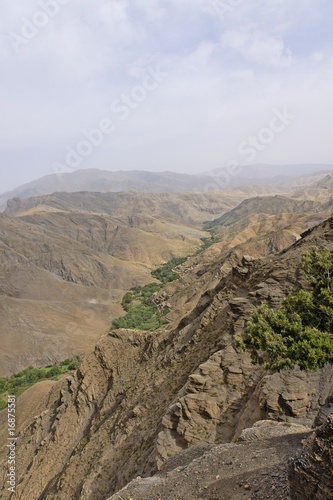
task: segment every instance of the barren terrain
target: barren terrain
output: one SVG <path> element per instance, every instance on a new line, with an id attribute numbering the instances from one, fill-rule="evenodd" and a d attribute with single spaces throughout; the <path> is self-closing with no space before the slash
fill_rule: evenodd
<path id="1" fill-rule="evenodd" d="M 333 394 L 333 367 L 329 364 L 312 374 L 296 369 L 273 373 L 254 363 L 249 352 L 238 350 L 234 337 L 242 333 L 253 308 L 265 301 L 272 309 L 279 306 L 287 294 L 304 286 L 304 279 L 298 270 L 302 253 L 314 247 L 333 249 L 333 221 L 331 217 L 330 176 L 324 180 L 287 195 L 259 196 L 255 188 L 252 197 L 244 200 L 244 192 L 193 194 L 91 193 L 59 194 L 9 202 L 6 214 L 0 216 L 2 337 L 4 374 L 29 364 L 46 364 L 79 352 L 84 356 L 80 368 L 57 382 L 41 382 L 18 398 L 17 443 L 18 469 L 17 498 L 69 500 L 142 499 L 206 498 L 303 499 L 304 484 L 311 484 L 314 500 L 330 499 L 331 463 L 331 426 L 329 418 Z M 152 332 L 124 329 L 109 331 L 112 316 L 121 313 L 119 302 L 126 289 L 152 281 L 151 269 L 173 257 L 193 253 L 207 233 L 202 227 L 213 229 L 216 243 L 176 267 L 179 278 L 155 294 L 152 299 L 161 310 L 167 306 L 169 325 Z M 312 427 L 327 426 L 314 437 Z M 6 478 L 4 466 L 0 478 L 4 486 Z M 6 459 L 6 448 L 1 449 L 3 464 Z M 317 460 L 318 456 L 318 468 L 306 465 Z M 7 415 L 2 411 L 0 420 L 3 424 Z M 313 198 L 305 201 L 310 188 Z"/>

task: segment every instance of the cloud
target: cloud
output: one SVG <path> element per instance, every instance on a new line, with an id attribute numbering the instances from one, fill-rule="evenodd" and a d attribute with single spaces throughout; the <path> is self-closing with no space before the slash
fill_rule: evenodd
<path id="1" fill-rule="evenodd" d="M 254 26 L 252 27 L 243 28 L 239 30 L 228 31 L 221 36 L 221 43 L 223 48 L 229 48 L 239 53 L 250 62 L 262 64 L 275 67 L 287 67 L 291 65 L 293 61 L 292 53 L 290 49 L 285 46 L 282 39 L 276 38 L 262 32 Z"/>
<path id="2" fill-rule="evenodd" d="M 0 130 L 0 166 L 2 191 L 16 182 L 52 172 L 52 162 L 62 159 L 67 145 L 75 145 L 80 139 L 83 129 L 93 129 L 103 117 L 118 120 L 110 108 L 114 101 L 128 95 L 141 83 L 149 68 L 159 67 L 170 75 L 122 121 L 118 121 L 116 131 L 82 163 L 82 167 L 163 169 L 185 171 L 201 171 L 219 167 L 235 156 L 240 142 L 263 127 L 271 115 L 273 107 L 285 105 L 298 116 L 293 125 L 263 152 L 259 160 L 273 163 L 299 161 L 333 162 L 331 143 L 328 131 L 332 129 L 331 89 L 333 76 L 333 51 L 330 21 L 333 14 L 333 3 L 329 0 L 259 0 L 255 2 L 219 2 L 235 6 L 222 16 L 218 14 L 212 0 L 98 0 L 70 1 L 16 53 L 8 41 L 8 33 L 21 33 L 24 18 L 31 21 L 44 0 L 3 0 L 0 33 L 2 43 L 0 47 L 0 100 L 2 115 Z M 9 164 L 15 179 L 9 181 Z"/>
<path id="3" fill-rule="evenodd" d="M 216 44 L 206 40 L 202 40 L 204 41 L 200 42 L 193 52 L 191 53 L 187 59 L 187 64 L 188 68 L 196 69 L 204 67 L 209 63 L 216 47 Z"/>
<path id="4" fill-rule="evenodd" d="M 317 52 L 313 52 L 310 57 L 312 61 L 316 62 L 320 62 L 324 60 L 325 57 L 323 53 L 319 51 L 315 51 Z"/>
<path id="5" fill-rule="evenodd" d="M 140 1 L 138 5 L 140 10 L 141 9 L 144 13 L 144 15 L 148 21 L 149 22 L 153 21 L 164 16 L 164 14 L 165 16 L 167 11 L 165 6 L 163 6 L 161 1 L 159 0 L 140 0 Z"/>

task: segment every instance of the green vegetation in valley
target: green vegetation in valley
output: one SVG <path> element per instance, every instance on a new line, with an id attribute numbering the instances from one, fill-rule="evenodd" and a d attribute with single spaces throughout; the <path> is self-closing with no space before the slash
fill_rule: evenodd
<path id="1" fill-rule="evenodd" d="M 112 325 L 112 329 L 125 328 L 153 331 L 163 326 L 167 323 L 164 317 L 165 312 L 160 312 L 155 304 L 151 300 L 152 295 L 163 287 L 163 284 L 151 283 L 150 284 L 140 287 L 133 288 L 125 294 L 122 301 L 122 305 L 127 314 L 113 321 Z"/>
<path id="2" fill-rule="evenodd" d="M 152 271 L 151 275 L 158 280 L 163 284 L 166 284 L 173 281 L 178 279 L 179 275 L 172 270 L 177 266 L 180 265 L 186 261 L 187 257 L 180 258 L 174 258 L 169 261 L 158 268 L 156 270 Z"/>
<path id="3" fill-rule="evenodd" d="M 201 243 L 202 241 L 201 247 L 196 251 L 194 255 L 196 255 L 202 252 L 211 246 L 219 241 L 219 239 L 217 235 L 213 232 L 211 232 L 211 236 L 209 237 L 201 238 Z"/>
<path id="4" fill-rule="evenodd" d="M 122 306 L 126 313 L 125 315 L 114 320 L 111 326 L 112 329 L 125 328 L 141 330 L 154 331 L 159 328 L 164 326 L 168 323 L 165 318 L 168 309 L 160 311 L 156 305 L 152 302 L 152 295 L 163 288 L 168 283 L 177 280 L 180 276 L 173 270 L 178 266 L 185 262 L 188 257 L 182 257 L 178 258 L 174 258 L 152 271 L 151 275 L 161 283 L 153 283 L 140 287 L 135 287 L 125 294 L 122 301 Z M 196 255 L 218 241 L 217 235 L 213 234 L 209 237 L 205 238 L 201 238 L 201 246 L 194 255 Z"/>
<path id="5" fill-rule="evenodd" d="M 80 366 L 80 360 L 77 356 L 74 360 L 67 359 L 58 365 L 48 366 L 44 368 L 36 368 L 30 367 L 15 374 L 11 378 L 0 377 L 0 410 L 1 410 L 7 407 L 7 398 L 8 394 L 19 396 L 27 389 L 39 381 L 48 380 L 57 380 L 63 376 L 66 373 L 70 371 L 75 370 Z"/>
<path id="6" fill-rule="evenodd" d="M 302 369 L 309 371 L 314 371 L 321 367 L 327 362 L 333 362 L 333 253 L 327 249 L 322 250 L 314 249 L 302 256 L 301 268 L 311 288 L 307 290 L 303 289 L 288 296 L 278 310 L 272 310 L 264 303 L 252 313 L 245 330 L 245 335 L 238 339 L 238 346 L 242 348 L 251 348 L 256 362 L 263 363 L 266 368 L 276 371 L 283 369 L 293 368 L 297 364 Z"/>
<path id="7" fill-rule="evenodd" d="M 122 306 L 127 314 L 113 321 L 112 326 L 113 329 L 124 328 L 153 331 L 167 324 L 165 317 L 167 310 L 159 311 L 158 307 L 152 302 L 152 295 L 163 288 L 167 283 L 177 280 L 180 276 L 172 270 L 176 267 L 186 261 L 186 258 L 174 258 L 164 264 L 150 274 L 161 282 L 159 283 L 152 283 L 142 286 L 135 287 L 125 294 L 122 301 Z"/>

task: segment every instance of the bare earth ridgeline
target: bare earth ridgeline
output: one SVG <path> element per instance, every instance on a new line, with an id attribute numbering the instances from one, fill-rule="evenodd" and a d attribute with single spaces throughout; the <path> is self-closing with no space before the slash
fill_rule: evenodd
<path id="1" fill-rule="evenodd" d="M 330 415 L 333 391 L 333 367 L 328 363 L 317 371 L 308 373 L 297 368 L 274 373 L 252 362 L 250 352 L 238 350 L 234 338 L 242 333 L 252 310 L 264 301 L 273 309 L 278 308 L 288 294 L 304 287 L 304 277 L 299 271 L 301 255 L 315 247 L 333 251 L 333 224 L 329 191 L 316 183 L 312 188 L 312 203 L 305 203 L 300 189 L 285 199 L 281 194 L 244 200 L 246 193 L 237 191 L 230 194 L 149 195 L 133 193 L 125 195 L 80 193 L 73 195 L 62 194 L 13 202 L 6 215 L 0 216 L 2 273 L 16 265 L 32 271 L 26 279 L 47 277 L 59 298 L 48 298 L 54 304 L 63 295 L 78 307 L 71 321 L 75 322 L 89 302 L 95 312 L 88 329 L 92 331 L 98 317 L 110 320 L 110 281 L 135 275 L 135 281 L 123 283 L 113 298 L 115 305 L 129 288 L 151 282 L 151 269 L 173 257 L 190 253 L 200 245 L 200 238 L 207 235 L 200 224 L 210 219 L 218 240 L 202 253 L 192 256 L 178 267 L 179 279 L 166 284 L 153 298 L 160 307 L 167 306 L 168 325 L 155 331 L 114 330 L 103 336 L 89 355 L 84 356 L 79 369 L 60 380 L 43 382 L 28 389 L 17 401 L 17 498 L 106 500 L 159 498 L 164 499 L 301 499 L 308 490 L 314 499 L 330 499 L 332 479 L 331 457 L 332 443 Z M 34 309 L 43 300 L 37 293 L 39 282 L 31 288 L 3 280 L 9 288 L 1 290 L 2 307 L 12 307 L 16 300 L 21 306 L 32 300 Z M 21 254 L 13 253 L 13 244 L 20 240 L 23 227 L 25 240 Z M 70 253 L 72 248 L 83 259 L 75 264 Z M 67 240 L 68 246 L 60 268 L 57 263 Z M 49 253 L 51 239 L 62 242 Z M 5 469 L 1 468 L 1 483 L 6 484 Z M 83 335 L 78 326 L 73 343 Z M 163 244 L 151 243 L 163 234 Z M 325 425 L 314 435 L 311 427 Z M 103 331 L 103 324 L 94 334 L 97 338 Z M 72 300 L 79 289 L 82 298 Z M 0 412 L 1 424 L 6 416 Z M 98 262 L 105 263 L 103 272 Z"/>

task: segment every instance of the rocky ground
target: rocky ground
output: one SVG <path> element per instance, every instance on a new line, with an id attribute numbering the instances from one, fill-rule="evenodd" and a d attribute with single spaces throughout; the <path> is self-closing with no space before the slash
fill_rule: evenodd
<path id="1" fill-rule="evenodd" d="M 279 423 L 272 421 L 259 421 L 252 428 L 244 430 L 239 440 L 235 443 L 216 446 L 202 445 L 178 454 L 165 463 L 161 472 L 151 477 L 135 479 L 119 492 L 112 496 L 109 500 L 193 500 L 240 500 L 244 499 L 261 500 L 304 500 L 311 499 L 332 500 L 333 494 L 333 414 L 322 427 L 315 432 L 297 424 Z"/>
<path id="2" fill-rule="evenodd" d="M 243 499 L 270 500 L 286 500 L 290 498 L 288 476 L 288 461 L 301 447 L 303 442 L 309 435 L 309 429 L 305 427 L 267 421 L 261 421 L 254 428 L 243 431 L 241 439 L 237 442 L 218 446 L 204 446 L 193 448 L 174 457 L 167 462 L 160 473 L 148 478 L 137 478 L 116 494 L 112 496 L 109 500 L 144 500 L 148 499 L 155 500 L 239 500 Z"/>
<path id="3" fill-rule="evenodd" d="M 76 193 L 72 194 L 59 194 L 25 200 L 15 200 L 10 203 L 6 215 L 0 214 L 0 302 L 2 350 L 0 354 L 0 376 L 6 376 L 30 366 L 43 366 L 61 361 L 67 358 L 91 352 L 99 338 L 107 331 L 112 321 L 123 313 L 120 303 L 125 292 L 133 286 L 142 285 L 152 281 L 150 272 L 160 264 L 173 258 L 193 253 L 201 244 L 200 238 L 209 235 L 201 229 L 202 220 L 212 218 L 237 203 L 238 195 L 221 198 L 220 194 L 190 194 L 182 197 L 170 194 L 158 195 L 143 193 Z"/>
<path id="4" fill-rule="evenodd" d="M 235 449 L 235 442 L 245 429 L 262 420 L 279 421 L 284 432 L 294 428 L 293 424 L 310 427 L 323 423 L 329 414 L 333 388 L 333 368 L 329 364 L 317 372 L 308 374 L 298 369 L 272 374 L 253 364 L 249 353 L 236 351 L 232 337 L 242 330 L 252 307 L 264 300 L 275 308 L 287 293 L 301 285 L 303 279 L 297 270 L 301 254 L 313 246 L 333 247 L 333 220 L 330 219 L 306 234 L 287 250 L 259 261 L 242 260 L 213 289 L 203 293 L 195 308 L 174 327 L 152 333 L 124 330 L 113 331 L 100 341 L 92 354 L 84 359 L 78 371 L 52 387 L 48 397 L 29 424 L 26 419 L 18 428 L 18 450 L 20 475 L 17 490 L 17 498 L 103 500 L 122 488 L 138 475 L 143 477 L 152 476 L 163 469 L 170 458 L 198 445 L 224 445 L 216 450 L 216 464 L 220 463 L 219 450 L 229 456 L 235 451 L 227 491 L 243 495 L 262 494 L 260 488 L 268 488 L 271 480 L 266 483 L 261 475 L 242 476 L 247 471 L 236 464 L 247 467 L 257 459 L 261 468 L 267 461 L 268 471 L 272 461 L 276 470 L 299 446 L 299 437 L 285 439 L 285 451 L 274 437 L 264 438 L 261 457 L 257 450 L 259 441 L 243 442 Z M 196 490 L 190 494 L 210 495 L 216 480 L 211 483 L 194 483 Z M 285 473 L 280 472 L 276 484 L 284 484 Z M 202 467 L 209 467 L 210 460 L 204 454 Z M 218 466 L 212 477 L 222 476 Z M 171 476 L 176 478 L 179 471 L 172 469 Z M 252 489 L 244 488 L 245 479 Z"/>
<path id="5" fill-rule="evenodd" d="M 152 332 L 122 329 L 106 333 L 83 360 L 79 369 L 58 382 L 33 386 L 18 401 L 17 436 L 18 477 L 16 497 L 22 500 L 103 500 L 118 494 L 118 500 L 132 498 L 259 498 L 304 498 L 304 483 L 308 483 L 314 499 L 330 498 L 327 487 L 318 489 L 316 485 L 321 477 L 330 485 L 331 449 L 329 430 L 311 440 L 320 453 L 307 447 L 292 470 L 286 462 L 301 449 L 303 440 L 311 429 L 325 423 L 332 410 L 333 368 L 329 363 L 315 373 L 305 373 L 297 368 L 273 374 L 252 362 L 250 353 L 238 351 L 234 338 L 243 331 L 252 309 L 265 301 L 273 308 L 278 307 L 288 293 L 303 287 L 305 283 L 299 268 L 302 253 L 314 247 L 333 249 L 333 219 L 329 218 L 313 228 L 315 222 L 326 216 L 331 203 L 326 200 L 320 211 L 309 214 L 300 202 L 300 213 L 265 213 L 265 206 L 271 203 L 271 197 L 255 201 L 257 212 L 227 226 L 215 226 L 222 241 L 193 258 L 179 268 L 180 279 L 164 289 L 156 300 L 162 307 L 165 300 L 171 308 L 168 327 Z M 34 200 L 13 203 L 11 216 L 0 216 L 6 229 L 0 233 L 3 277 L 19 264 L 31 270 L 20 284 L 17 273 L 12 281 L 0 280 L 4 295 L 22 304 L 32 293 L 41 305 L 50 298 L 48 289 L 39 287 L 37 277 L 48 275 L 53 292 L 59 298 L 58 311 L 63 317 L 65 303 L 76 305 L 79 319 L 87 304 L 75 302 L 70 294 L 79 288 L 85 300 L 95 285 L 97 298 L 113 288 L 108 279 L 116 269 L 102 262 L 121 257 L 123 238 L 143 233 L 157 240 L 163 225 L 170 246 L 198 239 L 202 232 L 189 224 L 182 235 L 184 212 L 176 214 L 178 205 L 167 197 L 151 198 L 133 194 L 131 210 L 134 214 L 126 216 L 121 231 L 116 231 L 115 212 L 123 210 L 126 198 L 119 196 L 110 214 L 110 194 L 101 197 L 89 194 L 85 196 L 51 196 L 48 208 Z M 61 224 L 64 218 L 68 221 L 67 237 L 76 250 L 69 266 L 60 255 L 69 256 L 60 245 L 50 248 L 50 239 L 61 239 Z M 215 194 L 203 208 L 201 195 L 188 215 L 209 212 L 213 219 L 217 208 Z M 123 271 L 113 276 L 131 278 L 132 261 L 127 248 L 122 263 Z M 6 482 L 6 447 L 1 447 L 0 485 Z M 142 254 L 141 269 L 145 258 L 145 274 L 149 275 L 149 254 L 155 250 L 151 244 Z M 13 247 L 23 235 L 16 229 L 23 225 L 27 230 L 19 254 Z M 25 325 L 34 328 L 29 315 L 10 315 L 11 321 L 25 320 Z M 163 209 L 165 223 L 153 218 L 152 211 Z M 309 469 L 308 463 L 327 466 L 322 474 L 320 469 Z M 103 215 L 91 212 L 98 199 Z M 85 282 L 90 279 L 99 280 L 99 286 Z M 165 242 L 158 247 L 162 253 L 167 249 Z M 4 424 L 6 416 L 2 411 L 0 421 Z M 140 248 L 134 247 L 135 255 L 140 255 Z M 113 229 L 105 232 L 106 223 Z"/>
<path id="6" fill-rule="evenodd" d="M 296 241 L 304 230 L 328 217 L 331 209 L 329 197 L 331 177 L 327 176 L 316 183 L 289 195 L 256 196 L 270 193 L 273 188 L 251 186 L 227 192 L 187 193 L 94 193 L 90 192 L 62 193 L 25 199 L 9 199 L 5 215 L 0 214 L 0 300 L 2 351 L 0 355 L 0 375 L 4 376 L 29 366 L 43 366 L 89 352 L 114 319 L 123 313 L 120 303 L 122 296 L 129 288 L 150 282 L 152 269 L 174 257 L 192 254 L 201 244 L 200 238 L 210 235 L 202 230 L 202 223 L 209 220 L 220 241 L 202 255 L 191 258 L 178 270 L 182 279 L 180 284 L 171 284 L 155 299 L 160 308 L 169 307 L 168 321 L 177 321 L 193 309 L 204 291 L 214 288 L 229 271 L 246 255 L 257 258 L 279 252 Z M 311 201 L 303 201 L 311 189 Z"/>

